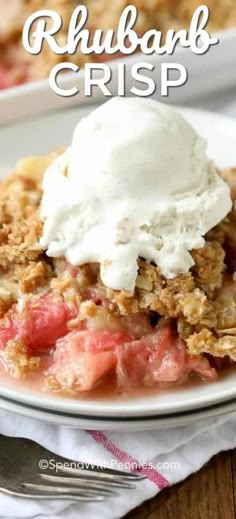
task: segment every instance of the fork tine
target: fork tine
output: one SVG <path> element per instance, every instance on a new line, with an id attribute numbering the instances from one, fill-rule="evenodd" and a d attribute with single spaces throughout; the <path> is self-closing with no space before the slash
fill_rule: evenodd
<path id="1" fill-rule="evenodd" d="M 106 496 L 113 495 L 117 495 L 117 492 L 110 488 L 109 489 L 106 482 L 106 486 L 103 485 L 102 482 L 94 481 L 91 482 L 87 480 L 81 480 L 78 478 L 48 475 L 42 474 L 39 481 L 55 483 L 64 484 L 66 488 L 66 486 L 72 486 L 80 489 L 99 492 Z"/>
<path id="2" fill-rule="evenodd" d="M 53 493 L 53 491 L 50 493 L 44 493 L 46 492 L 35 489 L 35 491 L 31 491 L 30 489 L 25 488 L 20 491 L 10 489 L 0 488 L 0 491 L 6 494 L 18 497 L 29 499 L 55 499 L 66 500 L 73 499 L 74 501 L 91 502 L 99 502 L 104 501 L 104 496 L 100 495 L 94 495 L 80 494 L 64 493 L 66 492 L 60 493 Z"/>
<path id="3" fill-rule="evenodd" d="M 113 478 L 113 477 L 136 481 L 140 480 L 145 479 L 145 476 L 136 472 L 128 472 L 120 471 L 104 467 L 95 466 L 85 463 L 83 468 L 68 467 L 66 464 L 71 463 L 79 463 L 65 458 L 58 457 L 59 462 L 61 465 L 59 470 L 65 472 L 72 474 L 76 474 L 80 473 L 84 475 L 85 474 L 95 474 L 100 477 Z"/>
<path id="4" fill-rule="evenodd" d="M 96 491 L 96 489 L 84 488 L 81 489 L 74 486 L 69 486 L 67 487 L 63 485 L 57 484 L 58 485 L 47 484 L 43 484 L 27 483 L 27 482 L 22 484 L 23 488 L 31 489 L 37 491 L 41 491 L 47 493 L 56 493 L 54 494 L 60 493 L 70 495 L 83 495 L 88 497 L 91 496 L 91 497 L 99 495 L 101 496 L 103 495 L 98 488 Z"/>
<path id="5" fill-rule="evenodd" d="M 134 489 L 135 485 L 129 482 L 123 481 L 121 478 L 120 480 L 101 478 L 103 477 L 97 477 L 97 474 L 86 475 L 82 474 L 78 474 L 78 476 L 79 477 L 73 478 L 80 482 L 87 482 L 93 484 L 99 483 L 102 484 L 108 485 L 115 488 Z M 51 475 L 46 475 L 41 473 L 39 474 L 44 480 L 46 476 L 47 477 L 52 477 L 50 478 L 56 477 Z M 58 471 L 57 476 L 58 478 L 59 477 L 64 477 L 62 476 L 64 475 L 60 476 L 60 471 Z M 74 473 L 75 477 L 77 474 L 75 473 Z M 69 477 L 66 479 L 70 479 Z"/>
<path id="6" fill-rule="evenodd" d="M 87 469 L 79 469 L 71 467 L 61 466 L 58 472 L 62 472 L 69 475 L 79 475 L 85 478 L 89 477 L 99 479 L 106 481 L 123 481 L 130 480 L 136 482 L 145 479 L 145 476 L 136 473 L 132 474 L 123 472 L 110 471 L 110 469 L 101 469 L 98 467 L 92 468 L 91 470 Z"/>

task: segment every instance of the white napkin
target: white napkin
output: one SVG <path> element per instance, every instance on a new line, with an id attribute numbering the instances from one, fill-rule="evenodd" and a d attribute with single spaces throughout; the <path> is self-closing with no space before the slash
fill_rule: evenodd
<path id="1" fill-rule="evenodd" d="M 103 502 L 86 504 L 67 501 L 37 501 L 13 498 L 5 495 L 0 495 L 0 517 L 6 519 L 31 518 L 36 517 L 40 519 L 49 517 L 57 519 L 66 517 L 70 519 L 84 518 L 89 519 L 108 519 L 121 518 L 129 511 L 154 496 L 164 488 L 184 479 L 190 474 L 196 471 L 214 455 L 218 452 L 236 447 L 236 413 L 214 419 L 209 419 L 184 427 L 146 432 L 120 433 L 106 433 L 95 431 L 82 431 L 60 426 L 41 424 L 37 421 L 1 411 L 0 416 L 0 433 L 12 436 L 21 436 L 33 439 L 54 452 L 72 459 L 90 463 L 104 465 L 121 470 L 131 469 L 138 465 L 140 472 L 146 475 L 147 479 L 139 482 L 135 490 L 127 490 L 119 491 L 119 496 L 109 498 Z"/>

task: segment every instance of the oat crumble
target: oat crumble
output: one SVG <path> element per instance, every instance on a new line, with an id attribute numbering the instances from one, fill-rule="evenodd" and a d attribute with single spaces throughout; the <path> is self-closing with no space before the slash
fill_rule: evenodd
<path id="1" fill-rule="evenodd" d="M 1 350 L 1 361 L 7 366 L 11 376 L 24 378 L 34 371 L 40 371 L 40 329 L 37 347 L 33 343 L 30 321 L 28 319 L 28 310 L 34 312 L 35 326 L 40 318 L 41 305 L 48 304 L 48 297 L 59 304 L 56 315 L 66 313 L 67 329 L 72 335 L 78 330 L 105 329 L 109 332 L 121 328 L 138 339 L 146 334 L 151 337 L 153 327 L 159 322 L 160 326 L 171 323 L 184 343 L 191 358 L 196 358 L 200 355 L 220 358 L 226 358 L 236 361 L 236 290 L 235 271 L 232 267 L 236 246 L 235 222 L 236 218 L 236 203 L 229 215 L 216 227 L 207 234 L 205 248 L 192 251 L 195 264 L 190 272 L 180 275 L 173 279 L 165 279 L 158 267 L 139 258 L 139 271 L 134 295 L 121 291 L 112 290 L 102 284 L 99 274 L 99 265 L 91 264 L 75 267 L 68 264 L 65 258 L 48 258 L 39 245 L 42 228 L 39 211 L 42 192 L 41 185 L 44 171 L 57 154 L 46 157 L 34 157 L 19 161 L 12 174 L 0 184 L 0 267 L 1 279 L 0 302 L 0 343 L 2 334 L 10 334 L 15 319 L 20 331 L 23 326 L 23 332 L 13 339 L 11 335 Z M 78 385 L 75 374 L 70 374 L 70 368 L 62 371 L 58 379 L 50 370 L 44 379 L 43 386 L 57 392 L 62 389 L 61 381 L 67 380 L 65 391 L 76 391 Z M 236 201 L 236 168 L 221 173 L 231 187 L 232 199 Z M 65 335 L 64 325 L 59 322 L 58 326 L 60 330 L 58 337 Z M 16 317 L 19 305 L 23 308 L 19 324 Z M 50 327 L 50 322 L 39 321 L 40 326 Z M 53 340 L 49 335 L 47 348 L 53 347 Z M 149 381 L 150 376 L 146 373 L 144 380 Z M 108 352 L 103 359 L 104 364 L 107 360 Z M 52 322 L 55 317 L 52 308 Z M 78 372 L 84 369 L 80 366 Z"/>

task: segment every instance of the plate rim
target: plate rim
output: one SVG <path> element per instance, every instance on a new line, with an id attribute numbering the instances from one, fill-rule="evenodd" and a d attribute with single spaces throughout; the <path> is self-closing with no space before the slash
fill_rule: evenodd
<path id="1" fill-rule="evenodd" d="M 48 410 L 35 406 L 26 406 L 13 400 L 0 397 L 0 408 L 4 411 L 9 411 L 31 419 L 39 419 L 42 421 L 56 425 L 63 425 L 77 428 L 103 430 L 128 431 L 145 430 L 162 429 L 179 426 L 186 426 L 201 420 L 220 417 L 226 414 L 236 418 L 236 398 L 227 403 L 222 403 L 218 405 L 209 406 L 203 409 L 199 409 L 182 413 L 172 413 L 162 416 L 158 415 L 143 417 L 123 418 L 118 416 L 116 420 L 111 417 L 78 415 L 69 413 L 59 413 L 55 410 Z"/>

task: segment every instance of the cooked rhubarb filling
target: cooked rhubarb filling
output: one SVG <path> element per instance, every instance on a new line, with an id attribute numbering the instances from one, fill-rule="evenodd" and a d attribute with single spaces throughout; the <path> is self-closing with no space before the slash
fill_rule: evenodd
<path id="1" fill-rule="evenodd" d="M 24 0 L 0 0 L 0 90 L 14 85 L 47 77 L 50 70 L 58 61 L 71 61 L 71 57 L 67 55 L 57 56 L 45 44 L 41 53 L 36 56 L 29 55 L 24 49 L 22 43 L 22 30 L 25 21 L 30 14 L 40 9 L 50 9 L 55 10 L 62 16 L 63 26 L 58 37 L 59 41 L 64 43 L 66 41 L 71 14 L 80 3 L 76 0 Z M 150 29 L 161 30 L 164 36 L 168 28 L 177 30 L 189 27 L 194 10 L 203 3 L 210 8 L 210 18 L 207 29 L 213 31 L 236 25 L 236 5 L 235 0 L 207 0 L 203 2 L 199 0 L 133 0 L 132 4 L 138 8 L 139 14 L 136 26 L 137 33 L 141 35 Z M 117 30 L 120 16 L 124 8 L 131 3 L 126 0 L 87 0 L 82 3 L 88 7 L 89 15 L 88 28 L 92 34 L 97 29 L 112 29 Z M 82 67 L 86 61 L 98 61 L 99 57 L 94 55 L 85 56 L 78 50 L 73 57 L 73 62 Z M 99 60 L 104 61 L 107 57 L 102 55 Z"/>
<path id="2" fill-rule="evenodd" d="M 166 388 L 171 384 L 181 383 L 190 377 L 215 381 L 225 367 L 236 362 L 236 208 L 216 227 L 207 235 L 205 248 L 191 251 L 196 263 L 190 272 L 179 275 L 173 279 L 165 279 L 158 267 L 139 259 L 139 271 L 134 294 L 106 288 L 101 281 L 98 264 L 88 264 L 73 268 L 64 258 L 48 258 L 39 245 L 43 225 L 38 214 L 42 195 L 41 184 L 44 172 L 56 155 L 43 158 L 30 158 L 20 161 L 13 172 L 0 184 L 0 261 L 1 277 L 0 300 L 0 355 L 3 368 L 12 377 L 29 380 L 37 376 L 41 387 L 48 390 L 74 394 L 91 390 L 106 383 L 107 377 L 120 392 L 128 392 L 131 388 L 149 386 Z M 231 187 L 232 199 L 236 198 L 236 170 L 227 170 L 221 174 Z"/>

